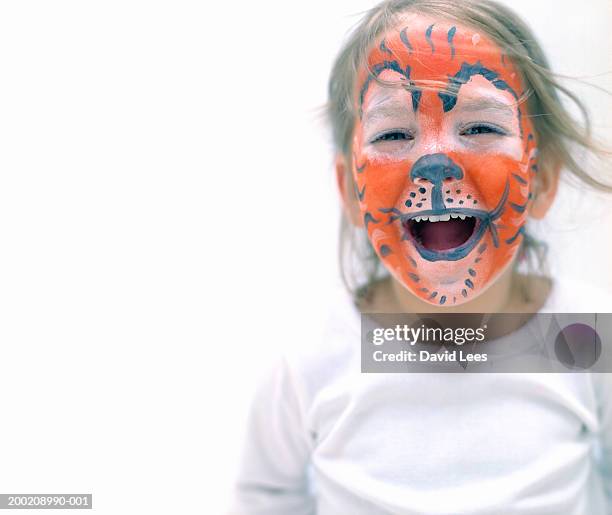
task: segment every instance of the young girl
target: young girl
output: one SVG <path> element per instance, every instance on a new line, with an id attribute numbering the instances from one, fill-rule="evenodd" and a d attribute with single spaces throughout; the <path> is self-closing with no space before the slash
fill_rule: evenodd
<path id="1" fill-rule="evenodd" d="M 282 359 L 256 397 L 248 428 L 248 437 L 233 513 L 270 515 L 495 514 L 612 514 L 612 382 L 609 374 L 497 374 L 362 374 L 360 367 L 360 313 L 485 312 L 489 313 L 586 312 L 608 311 L 612 304 L 609 296 L 579 283 L 520 273 L 517 264 L 538 248 L 525 229 L 528 217 L 543 218 L 554 199 L 561 168 L 567 170 L 594 187 L 610 189 L 588 174 L 570 151 L 570 145 L 601 153 L 587 133 L 572 121 L 558 98 L 560 92 L 581 103 L 555 80 L 532 33 L 514 13 L 491 1 L 391 0 L 374 7 L 355 30 L 336 60 L 330 80 L 329 113 L 338 154 L 336 168 L 345 210 L 343 245 L 345 262 L 362 264 L 361 274 L 345 274 L 354 302 L 340 299 L 326 335 L 304 351 Z M 359 249 L 359 234 L 367 236 L 367 250 Z"/>

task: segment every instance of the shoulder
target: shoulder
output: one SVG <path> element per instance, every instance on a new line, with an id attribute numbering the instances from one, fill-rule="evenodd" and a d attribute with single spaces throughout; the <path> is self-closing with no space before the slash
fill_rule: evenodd
<path id="1" fill-rule="evenodd" d="M 576 313 L 585 312 L 612 312 L 612 291 L 603 288 L 593 284 L 587 283 L 576 278 L 565 277 L 552 280 L 552 287 L 550 295 L 542 309 L 545 312 L 572 312 Z"/>
<path id="2" fill-rule="evenodd" d="M 346 376 L 360 371 L 361 319 L 360 314 L 350 295 L 342 286 L 338 286 L 319 308 L 319 320 L 305 333 L 299 335 L 299 343 L 283 354 L 283 360 L 294 380 L 306 396 L 311 398 L 324 388 Z"/>

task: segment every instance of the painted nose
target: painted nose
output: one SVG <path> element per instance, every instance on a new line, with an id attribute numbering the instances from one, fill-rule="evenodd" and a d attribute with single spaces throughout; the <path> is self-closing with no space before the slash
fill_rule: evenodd
<path id="1" fill-rule="evenodd" d="M 442 198 L 442 188 L 443 182 L 447 179 L 454 179 L 459 180 L 463 178 L 463 173 L 461 169 L 451 158 L 446 155 L 441 153 L 431 154 L 423 156 L 416 161 L 410 171 L 410 178 L 414 183 L 419 179 L 423 179 L 433 184 L 432 193 L 432 208 L 439 210 L 444 209 L 444 204 Z"/>
<path id="2" fill-rule="evenodd" d="M 425 179 L 433 184 L 440 183 L 449 178 L 462 179 L 463 173 L 459 166 L 451 159 L 446 155 L 441 153 L 424 155 L 415 162 L 410 172 L 410 178 L 414 181 L 417 179 Z"/>

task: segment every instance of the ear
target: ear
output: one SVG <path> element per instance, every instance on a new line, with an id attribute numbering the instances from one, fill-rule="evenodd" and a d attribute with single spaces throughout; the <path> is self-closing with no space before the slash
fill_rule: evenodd
<path id="1" fill-rule="evenodd" d="M 561 163 L 555 163 L 550 166 L 543 167 L 536 173 L 534 185 L 532 192 L 533 196 L 530 206 L 529 215 L 535 219 L 541 219 L 545 216 L 552 204 L 557 193 L 559 180 L 561 169 Z"/>
<path id="2" fill-rule="evenodd" d="M 336 178 L 338 187 L 342 200 L 344 212 L 349 221 L 355 226 L 359 227 L 363 227 L 363 218 L 360 211 L 356 184 L 352 176 L 350 161 L 342 154 L 337 154 L 335 161 Z"/>

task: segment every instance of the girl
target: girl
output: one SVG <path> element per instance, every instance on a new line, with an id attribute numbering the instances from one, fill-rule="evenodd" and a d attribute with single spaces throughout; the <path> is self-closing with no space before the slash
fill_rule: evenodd
<path id="1" fill-rule="evenodd" d="M 525 228 L 528 217 L 543 218 L 554 199 L 562 167 L 593 187 L 611 189 L 588 173 L 570 151 L 570 144 L 604 154 L 565 111 L 558 97 L 559 92 L 582 104 L 556 81 L 534 36 L 514 13 L 492 1 L 392 0 L 373 8 L 355 30 L 338 57 L 331 73 L 329 111 L 337 151 L 336 170 L 345 210 L 343 241 L 345 277 L 355 303 L 340 301 L 325 337 L 302 353 L 282 359 L 259 392 L 252 411 L 234 511 L 238 514 L 328 515 L 429 514 L 612 514 L 612 384 L 609 374 L 361 374 L 359 313 L 471 312 L 510 313 L 605 311 L 612 305 L 609 296 L 576 283 L 520 273 L 517 264 L 539 250 Z M 348 273 L 346 263 L 363 265 L 357 273 Z"/>

